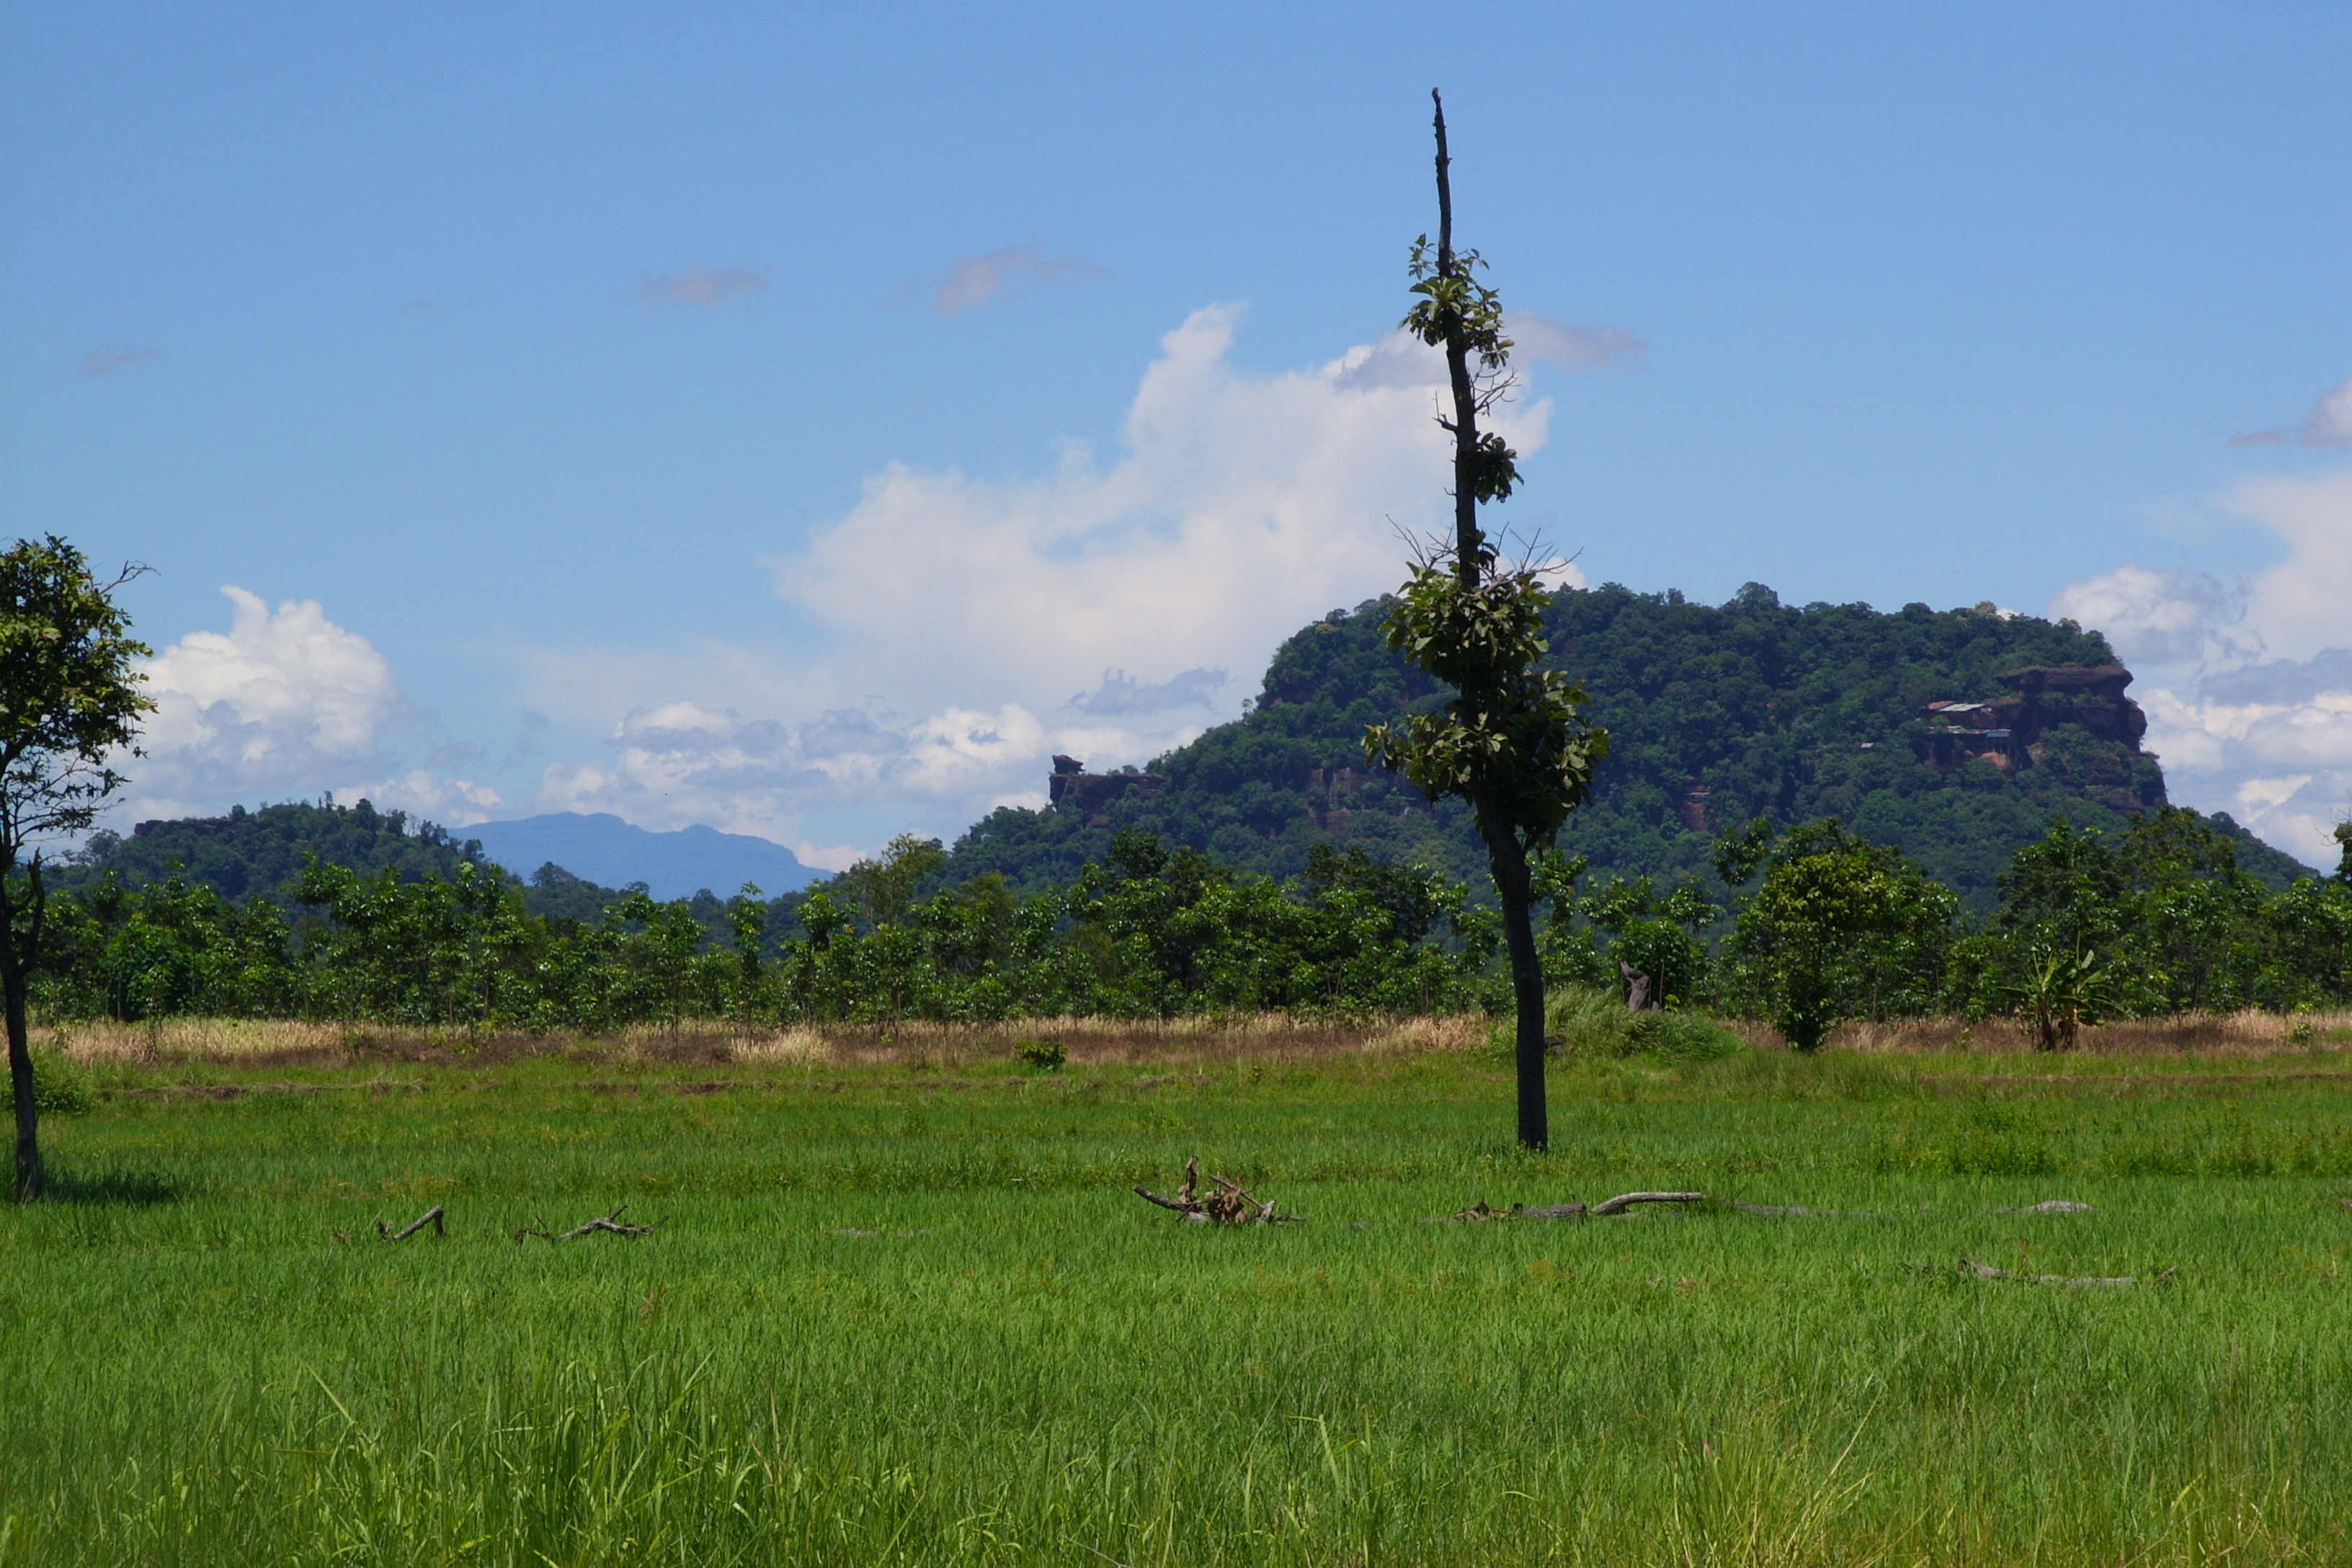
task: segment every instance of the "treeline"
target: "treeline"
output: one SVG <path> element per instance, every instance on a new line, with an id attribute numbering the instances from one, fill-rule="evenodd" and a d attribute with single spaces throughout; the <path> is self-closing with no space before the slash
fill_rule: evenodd
<path id="1" fill-rule="evenodd" d="M 312 860 L 277 896 L 235 900 L 177 874 L 136 889 L 110 875 L 58 898 L 39 1005 L 48 1016 L 142 1019 L 183 1014 L 379 1021 L 416 1026 L 590 1031 L 705 1016 L 772 1022 L 975 1020 L 1073 1014 L 1138 1017 L 1265 1008 L 1370 1014 L 1450 1012 L 1503 1002 L 1493 914 L 1444 876 L 1317 845 L 1300 876 L 1276 880 L 1129 829 L 1065 886 L 1022 896 L 992 874 L 948 884 L 940 846 L 909 837 L 805 896 L 668 901 L 579 885 L 574 914 L 533 911 L 554 887 L 526 889 L 490 867 L 460 862 L 445 877 L 361 872 Z M 2342 871 L 2273 891 L 2238 864 L 2236 842 L 2189 811 L 2161 807 L 2132 818 L 2120 836 L 2056 822 L 2000 874 L 1998 910 L 1981 918 L 1903 854 L 1827 820 L 1780 832 L 1760 820 L 1716 840 L 1712 879 L 1592 878 L 1582 861 L 1554 854 L 1541 866 L 1542 952 L 1549 978 L 1671 1007 L 1697 1005 L 1768 1019 L 1801 1046 L 1816 1045 L 1839 1020 L 1941 1014 L 2026 1016 L 2054 1047 L 2102 1017 L 2256 1007 L 2286 1010 L 2352 1005 L 2352 837 Z"/>
<path id="2" fill-rule="evenodd" d="M 2305 876 L 2275 894 L 2239 864 L 2237 842 L 2190 810 L 2161 806 L 2132 816 L 2116 837 L 2055 820 L 2042 838 L 2021 848 L 1997 879 L 1999 906 L 1989 918 L 1964 918 L 1959 897 L 1897 850 L 1865 839 L 1830 818 L 1780 834 L 1761 819 L 1717 840 L 1712 859 L 1719 886 L 1735 892 L 1720 905 L 1694 879 L 1663 892 L 1647 879 L 1618 879 L 1584 889 L 1582 862 L 1554 858 L 1545 866 L 1551 916 L 1541 938 L 1551 973 L 1588 984 L 1644 984 L 1670 1005 L 1685 1000 L 1770 1021 L 1798 1047 L 1811 1048 L 1842 1019 L 2009 1014 L 2032 1019 L 2046 1047 L 2071 1045 L 2079 1026 L 2105 1018 L 2254 1008 L 2288 1011 L 2352 1005 L 2352 826 L 2339 829 L 2345 861 L 2333 879 Z"/>
<path id="3" fill-rule="evenodd" d="M 1200 853 L 1128 833 L 1066 887 L 1020 898 L 994 876 L 934 889 L 945 855 L 938 843 L 908 837 L 809 895 L 766 904 L 746 891 L 711 911 L 634 890 L 604 900 L 593 919 L 531 912 L 525 889 L 492 868 L 462 862 L 448 875 L 405 879 L 393 866 L 367 874 L 311 860 L 278 899 L 233 900 L 180 875 L 134 889 L 110 876 L 56 900 L 47 939 L 55 945 L 36 1001 L 47 1016 L 137 1020 L 180 1015 L 367 1020 L 419 1026 L 594 1031 L 705 1016 L 766 1021 L 977 1020 L 1069 1014 L 1141 1017 L 1256 1008 L 1390 1014 L 1456 1011 L 1476 1005 L 1496 942 L 1490 916 L 1437 876 L 1325 848 L 1289 881 L 1234 872 Z"/>

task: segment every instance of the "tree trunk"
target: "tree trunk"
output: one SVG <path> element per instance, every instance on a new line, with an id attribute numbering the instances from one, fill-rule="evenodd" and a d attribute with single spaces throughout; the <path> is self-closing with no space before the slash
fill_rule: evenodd
<path id="1" fill-rule="evenodd" d="M 1497 805 L 1482 793 L 1475 800 L 1476 820 L 1486 847 L 1503 914 L 1515 1001 L 1519 1142 L 1528 1149 L 1543 1152 L 1549 1144 L 1545 1075 L 1545 986 L 1532 931 L 1530 879 L 1526 853 L 1515 828 Z M 1455 572 L 1465 595 L 1476 591 L 1488 555 L 1485 537 L 1477 525 L 1475 475 L 1478 454 L 1477 393 L 1468 363 L 1468 344 L 1456 333 L 1444 345 L 1454 418 L 1446 426 L 1454 439 Z M 1441 97 L 1433 89 L 1436 174 L 1440 209 L 1437 272 L 1441 278 L 1454 278 L 1459 270 L 1453 247 L 1449 158 Z M 1478 701 L 1484 694 L 1464 692 L 1465 701 Z"/>
<path id="2" fill-rule="evenodd" d="M 0 993 L 5 993 L 5 1029 L 16 1128 L 16 1196 L 20 1203 L 41 1196 L 43 1179 L 37 1143 L 37 1116 L 32 1063 L 29 1053 L 26 1011 L 26 977 L 24 964 L 14 961 L 13 953 L 0 967 Z"/>
<path id="3" fill-rule="evenodd" d="M 1490 820 L 1492 812 L 1482 800 L 1478 815 L 1501 907 L 1515 1001 L 1515 1053 L 1519 1142 L 1530 1151 L 1544 1152 L 1549 1146 L 1545 1059 L 1545 986 L 1532 928 L 1530 877 L 1525 852 L 1508 825 Z"/>
<path id="4" fill-rule="evenodd" d="M 1457 337 L 1449 337 L 1444 351 L 1455 417 L 1447 426 L 1454 439 L 1456 575 L 1466 591 L 1476 584 L 1484 538 L 1476 521 L 1476 494 L 1471 480 L 1477 447 L 1477 406 L 1475 384 L 1467 364 L 1467 346 Z M 1439 277 L 1451 279 L 1458 272 L 1451 240 L 1452 219 L 1448 151 L 1441 98 L 1433 89 L 1436 178 L 1440 207 L 1437 269 Z"/>

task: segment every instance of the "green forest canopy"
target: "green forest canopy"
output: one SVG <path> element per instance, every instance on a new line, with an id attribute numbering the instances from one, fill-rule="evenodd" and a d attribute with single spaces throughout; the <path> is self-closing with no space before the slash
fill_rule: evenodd
<path id="1" fill-rule="evenodd" d="M 2012 697 L 2000 677 L 2023 668 L 2111 664 L 2105 639 L 2073 625 L 1976 608 L 1936 612 L 1917 604 L 1886 615 L 1860 605 L 1790 607 L 1754 584 L 1720 607 L 1613 585 L 1560 593 L 1549 616 L 1552 659 L 1584 681 L 1613 746 L 1591 805 L 1572 817 L 1561 847 L 1590 860 L 1594 874 L 1707 882 L 1715 834 L 1760 815 L 1789 825 L 1835 815 L 1868 839 L 1897 847 L 1981 914 L 1995 903 L 1994 879 L 2019 847 L 2040 839 L 2053 815 L 2116 836 L 2129 814 L 2165 800 L 2158 760 L 2137 749 L 2137 708 L 2089 715 L 2111 733 L 2059 722 L 2037 740 L 2038 762 L 2005 770 L 1986 760 L 1937 766 L 1927 702 Z M 1364 769 L 1362 728 L 1444 696 L 1381 643 L 1377 601 L 1318 620 L 1283 643 L 1245 714 L 1156 761 L 1147 774 L 1087 775 L 1057 808 L 1001 808 L 970 828 L 925 885 L 960 884 L 993 870 L 1024 894 L 1070 885 L 1086 864 L 1104 861 L 1116 829 L 1137 826 L 1240 870 L 1297 878 L 1316 845 L 1363 848 L 1379 861 L 1422 866 L 1478 889 L 1486 879 L 1475 834 L 1458 803 L 1426 804 L 1398 779 Z M 227 816 L 141 823 L 131 835 L 98 834 L 63 874 L 68 886 L 90 885 L 110 870 L 127 888 L 156 884 L 177 864 L 187 879 L 237 901 L 258 894 L 282 902 L 307 855 L 366 875 L 390 868 L 404 881 L 447 877 L 483 858 L 478 845 L 399 812 L 323 802 L 235 808 Z M 528 879 L 524 900 L 533 914 L 593 922 L 624 896 L 548 865 Z M 2208 819 L 2238 844 L 2240 864 L 2274 890 L 2308 870 L 2221 816 Z M 693 900 L 698 918 L 717 937 L 726 889 Z M 772 901 L 787 930 L 800 894 Z"/>
<path id="2" fill-rule="evenodd" d="M 2114 834 L 2131 814 L 2166 802 L 2160 763 L 2136 745 L 2143 722 L 2135 704 L 2052 695 L 2042 702 L 2041 732 L 2011 758 L 1961 760 L 1924 711 L 1931 702 L 1982 702 L 2018 697 L 2003 676 L 2041 668 L 2113 666 L 2114 653 L 2095 631 L 1981 606 L 1937 612 L 1917 603 L 1887 614 L 1861 604 L 1785 606 L 1769 588 L 1751 584 L 1720 607 L 1613 585 L 1560 592 L 1548 616 L 1551 661 L 1584 682 L 1612 745 L 1591 804 L 1571 818 L 1561 845 L 1602 874 L 1703 880 L 1716 834 L 1759 815 L 1788 824 L 1834 816 L 1871 840 L 1897 847 L 1981 913 L 1995 902 L 1995 879 L 2019 847 L 2041 838 L 2053 815 Z M 1425 803 L 1400 779 L 1366 772 L 1360 743 L 1364 726 L 1437 704 L 1444 695 L 1381 643 L 1382 600 L 1312 623 L 1282 644 L 1246 713 L 1153 763 L 1140 788 L 1098 783 L 1058 808 L 998 808 L 954 845 L 946 876 L 959 880 L 993 869 L 1024 890 L 1063 883 L 1103 853 L 1118 827 L 1141 826 L 1244 868 L 1293 877 L 1315 844 L 1361 845 L 1378 858 L 1422 863 L 1477 887 L 1485 878 L 1475 829 L 1459 802 Z M 2239 843 L 2241 864 L 2274 889 L 2310 870 L 2219 815 L 2210 822 Z"/>

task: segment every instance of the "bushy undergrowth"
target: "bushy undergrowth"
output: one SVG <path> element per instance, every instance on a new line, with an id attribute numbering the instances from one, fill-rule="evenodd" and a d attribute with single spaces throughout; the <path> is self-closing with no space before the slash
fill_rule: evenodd
<path id="1" fill-rule="evenodd" d="M 1673 1061 L 1710 1061 L 1736 1055 L 1748 1048 L 1738 1036 L 1701 1013 L 1680 1009 L 1630 1010 L 1615 994 L 1581 987 L 1558 988 L 1548 1000 L 1547 1034 L 1560 1053 L 1570 1058 L 1649 1057 Z"/>
<path id="2" fill-rule="evenodd" d="M 1608 991 L 1576 985 L 1554 986 L 1547 999 L 1547 1045 L 1550 1053 L 1559 1058 L 1596 1061 L 1637 1058 L 1670 1062 L 1695 1063 L 1713 1061 L 1739 1054 L 1748 1048 L 1740 1037 L 1705 1014 L 1680 1008 L 1630 1010 L 1622 999 Z M 1504 1017 L 1491 1026 L 1486 1054 L 1490 1060 L 1507 1061 L 1514 1051 L 1514 1025 Z"/>
<path id="3" fill-rule="evenodd" d="M 35 1102 L 39 1116 L 74 1116 L 87 1113 L 98 1108 L 99 1095 L 88 1074 L 68 1058 L 60 1049 L 47 1049 L 32 1052 Z"/>

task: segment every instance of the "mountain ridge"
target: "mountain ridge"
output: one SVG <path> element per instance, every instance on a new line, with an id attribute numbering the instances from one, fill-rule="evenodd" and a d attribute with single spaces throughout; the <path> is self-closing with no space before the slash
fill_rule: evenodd
<path id="1" fill-rule="evenodd" d="M 1716 832 L 1759 815 L 1785 824 L 1834 815 L 1871 839 L 1899 846 L 1979 910 L 1991 908 L 1997 877 L 2017 847 L 2042 837 L 2053 815 L 2105 832 L 2166 800 L 2160 761 L 2137 748 L 2146 719 L 2124 693 L 2131 678 L 2096 631 L 1980 605 L 1938 612 L 1921 603 L 1882 613 L 1866 605 L 1785 605 L 1770 588 L 1750 583 L 1722 606 L 1612 584 L 1559 592 L 1547 614 L 1548 664 L 1583 682 L 1613 744 L 1588 805 L 1573 816 L 1559 842 L 1601 873 L 1706 881 Z M 1468 811 L 1459 801 L 1427 802 L 1400 778 L 1366 768 L 1360 742 L 1365 726 L 1440 705 L 1449 694 L 1384 646 L 1385 599 L 1332 612 L 1284 641 L 1244 715 L 1155 760 L 1143 773 L 1060 774 L 1057 806 L 998 808 L 955 843 L 946 873 L 953 880 L 995 870 L 1024 889 L 1071 876 L 1122 826 L 1141 826 L 1253 870 L 1296 876 L 1314 844 L 1359 845 L 1383 859 L 1411 858 L 1481 886 L 1485 862 Z M 2210 819 L 2238 844 L 2247 868 L 2275 887 L 2311 870 L 2220 815 Z"/>
<path id="2" fill-rule="evenodd" d="M 477 824 L 463 830 L 479 843 L 488 858 L 521 878 L 530 879 L 541 866 L 553 863 L 578 879 L 613 889 L 642 882 L 657 900 L 683 899 L 707 889 L 724 899 L 750 881 L 770 898 L 798 890 L 827 874 L 802 864 L 789 848 L 755 836 L 728 833 L 699 824 L 667 831 L 650 830 L 630 824 L 614 814 L 565 812 Z"/>

